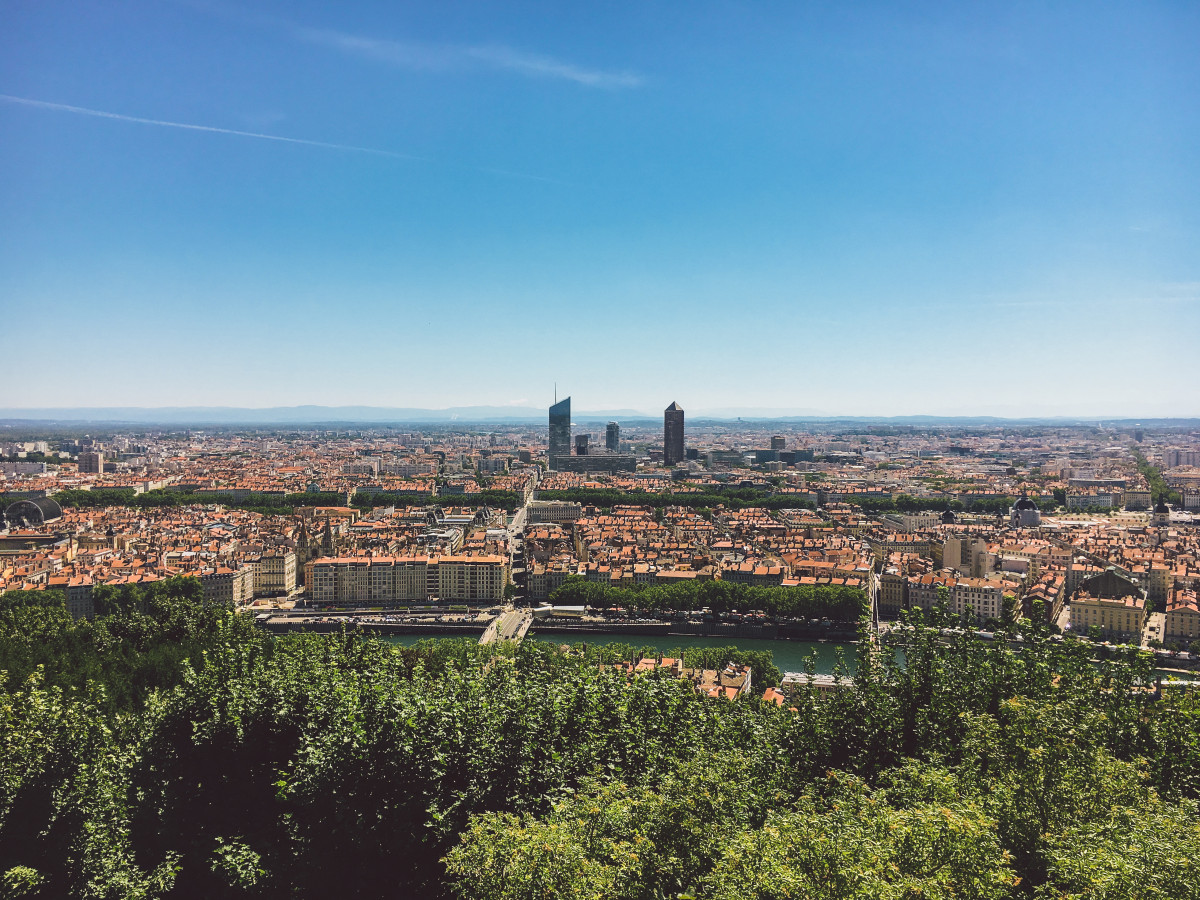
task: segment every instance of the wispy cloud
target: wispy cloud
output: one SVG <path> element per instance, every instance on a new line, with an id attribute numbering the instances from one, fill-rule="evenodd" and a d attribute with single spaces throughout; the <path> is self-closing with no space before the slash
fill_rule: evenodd
<path id="1" fill-rule="evenodd" d="M 616 89 L 639 87 L 645 79 L 631 71 L 611 71 L 584 67 L 548 56 L 526 52 L 502 45 L 484 45 L 478 46 L 375 39 L 332 30 L 295 27 L 293 32 L 297 38 L 330 47 L 351 55 L 400 67 L 432 71 L 448 71 L 466 69 L 480 64 L 532 77 L 566 80 L 590 87 Z"/>
<path id="2" fill-rule="evenodd" d="M 640 86 L 643 82 L 642 76 L 626 71 L 612 72 L 585 68 L 544 56 L 526 53 L 502 46 L 467 47 L 467 55 L 499 67 L 538 77 L 561 78 L 589 86 L 607 88 L 631 88 Z"/>
<path id="3" fill-rule="evenodd" d="M 265 140 L 334 150 L 368 154 L 391 158 L 437 164 L 507 178 L 567 186 L 574 186 L 567 182 L 549 177 L 491 167 L 467 165 L 450 161 L 440 161 L 421 156 L 387 150 L 255 132 L 198 124 L 155 119 L 5 94 L 0 94 L 0 101 L 30 107 L 118 121 Z"/>
<path id="4" fill-rule="evenodd" d="M 336 150 L 370 154 L 400 159 L 429 161 L 423 157 L 386 150 L 232 129 L 198 124 L 148 118 L 4 94 L 0 94 L 0 101 L 49 110 L 134 123 L 259 139 Z"/>

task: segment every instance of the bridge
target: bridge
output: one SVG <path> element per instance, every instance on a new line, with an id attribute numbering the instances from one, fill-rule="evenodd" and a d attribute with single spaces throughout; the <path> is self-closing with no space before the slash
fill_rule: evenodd
<path id="1" fill-rule="evenodd" d="M 489 625 L 480 639 L 480 645 L 486 645 L 497 642 L 510 641 L 521 641 L 527 634 L 533 622 L 533 613 L 528 610 L 507 609 L 496 617 Z"/>

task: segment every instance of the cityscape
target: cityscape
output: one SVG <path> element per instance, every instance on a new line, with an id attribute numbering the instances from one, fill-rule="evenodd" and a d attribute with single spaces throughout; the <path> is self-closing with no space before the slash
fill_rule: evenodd
<path id="1" fill-rule="evenodd" d="M 645 420 L 574 423 L 569 396 L 550 405 L 545 424 L 363 427 L 333 430 L 225 427 L 126 431 L 106 425 L 103 434 L 3 443 L 3 590 L 62 590 L 72 615 L 92 618 L 97 587 L 146 584 L 182 576 L 198 578 L 206 599 L 255 612 L 267 628 L 328 630 L 356 620 L 391 634 L 480 633 L 506 609 L 526 609 L 523 632 L 775 638 L 783 634 L 854 639 L 856 614 L 840 622 L 716 619 L 706 603 L 668 610 L 680 619 L 646 614 L 636 625 L 580 602 L 575 582 L 616 589 L 715 583 L 767 587 L 838 586 L 864 595 L 873 627 L 886 639 L 907 610 L 940 608 L 958 624 L 987 634 L 1028 618 L 1103 646 L 1126 643 L 1156 653 L 1163 668 L 1200 668 L 1200 445 L 1194 425 L 860 425 L 708 420 L 690 424 L 677 401 L 665 407 L 661 426 Z"/>
<path id="2" fill-rule="evenodd" d="M 0 900 L 1200 900 L 1200 283 L 1200 4 L 1175 0 L 786 3 L 283 2 L 279 0 L 78 0 L 5 5 L 0 46 Z"/>

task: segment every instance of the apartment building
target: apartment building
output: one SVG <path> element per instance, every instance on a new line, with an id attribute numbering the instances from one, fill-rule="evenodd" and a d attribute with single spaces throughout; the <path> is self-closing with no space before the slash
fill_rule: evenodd
<path id="1" fill-rule="evenodd" d="M 950 592 L 952 601 L 954 588 L 958 580 L 952 577 L 930 574 L 916 576 L 910 576 L 907 580 L 907 594 L 910 608 L 933 609 L 939 601 L 939 589 L 944 587 Z"/>
<path id="2" fill-rule="evenodd" d="M 233 569 L 223 566 L 202 571 L 198 576 L 204 590 L 205 601 L 238 605 L 250 602 L 254 595 L 254 582 L 253 567 L 249 565 Z"/>
<path id="3" fill-rule="evenodd" d="M 289 550 L 277 550 L 267 552 L 250 561 L 253 574 L 253 589 L 256 596 L 287 594 L 295 589 L 297 582 L 297 563 L 295 551 Z"/>
<path id="4" fill-rule="evenodd" d="M 78 457 L 78 466 L 80 474 L 103 474 L 104 470 L 104 454 L 97 452 L 81 452 Z"/>
<path id="5" fill-rule="evenodd" d="M 1087 634 L 1093 627 L 1099 628 L 1107 638 L 1125 641 L 1139 642 L 1146 623 L 1146 593 L 1137 583 L 1122 575 L 1114 568 L 1110 567 L 1102 572 L 1084 580 L 1070 600 L 1072 631 Z"/>
<path id="6" fill-rule="evenodd" d="M 423 602 L 430 598 L 429 558 L 425 556 L 330 557 L 314 560 L 306 566 L 306 584 L 310 602 L 320 607 L 330 606 L 353 607 L 387 606 L 400 603 Z"/>
<path id="7" fill-rule="evenodd" d="M 1200 599 L 1195 589 L 1178 589 L 1172 593 L 1166 605 L 1164 635 L 1163 639 L 1165 643 L 1176 643 L 1185 647 L 1192 642 L 1200 639 Z"/>
<path id="8" fill-rule="evenodd" d="M 509 581 L 509 560 L 502 556 L 443 556 L 437 560 L 438 580 L 438 597 L 444 601 L 460 601 L 474 603 L 491 603 L 503 600 L 505 588 Z"/>
<path id="9" fill-rule="evenodd" d="M 489 603 L 502 601 L 510 573 L 508 559 L 499 555 L 429 557 L 422 555 L 408 556 L 342 557 L 315 559 L 305 568 L 310 602 L 319 607 L 384 607 L 432 600 Z"/>
<path id="10" fill-rule="evenodd" d="M 999 619 L 1004 615 L 1003 598 L 1004 594 L 1002 583 L 978 578 L 965 578 L 957 581 L 951 590 L 950 612 L 959 616 L 970 613 L 977 619 L 981 621 L 991 618 Z"/>
<path id="11" fill-rule="evenodd" d="M 1094 597 L 1085 590 L 1081 590 L 1071 599 L 1071 626 L 1073 631 L 1086 634 L 1094 627 L 1098 627 L 1106 638 L 1114 638 L 1122 641 L 1139 642 L 1146 618 L 1145 598 L 1130 596 L 1116 598 Z"/>
<path id="12" fill-rule="evenodd" d="M 582 505 L 576 502 L 560 501 L 535 501 L 528 503 L 527 521 L 529 524 L 550 523 L 571 523 L 582 517 Z"/>

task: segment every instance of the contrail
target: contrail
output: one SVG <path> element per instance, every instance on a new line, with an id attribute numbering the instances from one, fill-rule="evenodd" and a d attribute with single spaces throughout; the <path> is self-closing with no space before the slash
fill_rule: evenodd
<path id="1" fill-rule="evenodd" d="M 394 158 L 430 162 L 427 158 L 392 151 L 253 132 L 210 126 L 146 118 L 4 94 L 0 94 L 0 100 L 12 103 L 33 107 L 115 120 L 196 131 L 238 136 L 344 151 L 364 153 Z"/>

